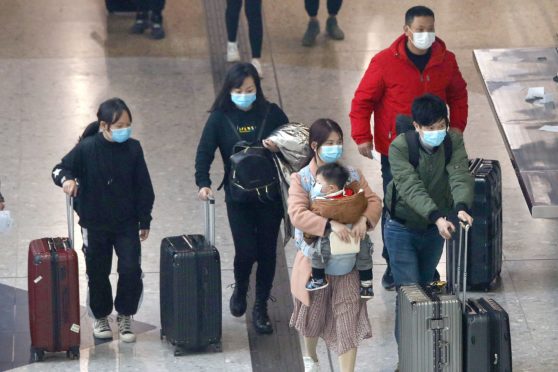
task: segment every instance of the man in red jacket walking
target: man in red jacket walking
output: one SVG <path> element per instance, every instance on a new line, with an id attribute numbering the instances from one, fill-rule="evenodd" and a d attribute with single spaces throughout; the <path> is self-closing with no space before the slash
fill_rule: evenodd
<path id="1" fill-rule="evenodd" d="M 411 105 L 415 98 L 426 93 L 432 93 L 443 99 L 450 108 L 450 129 L 462 132 L 467 124 L 468 104 L 466 84 L 459 70 L 454 54 L 446 49 L 445 43 L 435 36 L 435 18 L 432 10 L 423 6 L 416 6 L 409 9 L 405 15 L 404 34 L 394 41 L 390 47 L 380 52 L 373 57 L 354 95 L 350 113 L 352 138 L 356 142 L 361 155 L 372 159 L 373 145 L 381 155 L 381 165 L 384 193 L 386 186 L 392 179 L 388 157 L 389 146 L 396 136 L 395 123 L 396 116 L 400 114 L 410 115 Z M 384 243 L 382 255 L 387 261 L 387 269 L 381 281 L 385 289 L 393 289 L 394 285 L 389 264 L 389 257 Z M 374 137 L 371 131 L 370 120 L 374 112 Z M 384 217 L 382 223 L 382 238 L 384 223 Z"/>

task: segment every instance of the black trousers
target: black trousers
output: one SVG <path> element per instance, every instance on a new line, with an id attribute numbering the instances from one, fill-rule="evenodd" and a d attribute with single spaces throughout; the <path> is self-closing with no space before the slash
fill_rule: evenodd
<path id="1" fill-rule="evenodd" d="M 118 279 L 116 296 L 114 300 L 114 307 L 119 314 L 126 315 L 134 315 L 137 311 L 143 288 L 141 264 L 141 246 L 137 227 L 117 233 L 90 229 L 82 229 L 84 240 L 83 250 L 85 255 L 89 292 L 89 306 L 96 319 L 105 317 L 111 314 L 113 307 L 112 288 L 109 278 L 112 262 L 113 248 L 118 258 Z"/>
<path id="2" fill-rule="evenodd" d="M 248 22 L 250 45 L 251 43 L 252 58 L 260 58 L 261 56 L 263 33 L 262 8 L 262 0 L 244 0 L 245 12 Z M 242 6 L 242 0 L 227 0 L 226 17 L 226 23 L 228 39 L 229 42 L 236 42 L 240 13 Z"/>
<path id="3" fill-rule="evenodd" d="M 256 275 L 256 299 L 267 300 L 270 294 L 275 274 L 277 243 L 280 225 L 283 215 L 283 209 L 282 204 L 241 203 L 227 202 L 227 210 L 230 227 L 232 232 L 235 249 L 234 268 L 234 275 L 236 283 L 248 283 L 254 263 L 258 263 Z"/>
<path id="4" fill-rule="evenodd" d="M 311 17 L 316 17 L 318 13 L 320 2 L 320 0 L 305 0 L 305 7 L 307 14 Z M 328 14 L 333 15 L 337 15 L 342 5 L 343 0 L 327 0 Z"/>
<path id="5" fill-rule="evenodd" d="M 138 11 L 142 12 L 146 12 L 151 11 L 155 14 L 157 15 L 161 15 L 165 5 L 165 0 L 136 0 Z"/>
<path id="6" fill-rule="evenodd" d="M 385 196 L 387 187 L 391 181 L 393 177 L 392 176 L 391 169 L 388 156 L 381 155 L 381 169 L 383 184 L 383 192 Z M 389 257 L 388 250 L 386 246 L 386 242 L 384 236 L 384 230 L 387 217 L 386 218 L 387 208 L 385 204 L 382 211 L 381 230 L 382 239 L 383 243 L 382 256 L 386 261 L 386 262 L 389 269 Z M 385 203 L 391 203 L 391 201 L 385 201 Z"/>

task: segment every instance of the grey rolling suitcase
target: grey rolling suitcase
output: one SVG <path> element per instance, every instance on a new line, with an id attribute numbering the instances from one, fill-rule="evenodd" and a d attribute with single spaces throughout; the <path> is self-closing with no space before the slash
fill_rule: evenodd
<path id="1" fill-rule="evenodd" d="M 461 372 L 463 364 L 462 347 L 462 325 L 463 319 L 461 303 L 454 292 L 447 294 L 432 286 L 423 287 L 418 285 L 402 286 L 399 293 L 400 305 L 399 309 L 400 329 L 399 355 L 399 372 Z M 460 263 L 453 268 L 460 269 Z"/>

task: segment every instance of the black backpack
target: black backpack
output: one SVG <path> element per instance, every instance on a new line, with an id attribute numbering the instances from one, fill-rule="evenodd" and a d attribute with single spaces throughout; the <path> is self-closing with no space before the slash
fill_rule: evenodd
<path id="1" fill-rule="evenodd" d="M 272 153 L 261 144 L 262 136 L 267 122 L 270 106 L 268 106 L 262 123 L 255 141 L 251 143 L 242 140 L 233 122 L 225 115 L 228 122 L 239 140 L 233 147 L 233 155 L 229 158 L 230 166 L 228 177 L 230 196 L 234 202 L 258 202 L 267 203 L 279 201 L 281 197 L 280 191 L 279 176 L 278 171 Z"/>
<path id="2" fill-rule="evenodd" d="M 416 131 L 412 123 L 413 121 L 411 117 L 400 114 L 399 113 L 396 118 L 396 133 L 399 135 L 404 133 L 408 148 L 409 163 L 416 169 L 418 167 L 420 154 L 419 153 L 419 135 Z M 445 161 L 445 167 L 449 164 L 452 156 L 453 150 L 452 142 L 450 136 L 446 135 L 443 142 Z M 396 191 L 395 182 L 392 182 L 392 191 L 391 206 L 390 210 L 391 218 L 395 218 L 395 208 L 397 195 Z"/>

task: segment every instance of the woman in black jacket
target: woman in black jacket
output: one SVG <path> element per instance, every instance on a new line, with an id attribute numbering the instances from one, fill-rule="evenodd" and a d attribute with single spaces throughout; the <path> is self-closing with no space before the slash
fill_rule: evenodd
<path id="1" fill-rule="evenodd" d="M 117 321 L 121 341 L 134 342 L 135 336 L 131 329 L 131 316 L 136 313 L 143 290 L 141 262 L 141 241 L 148 239 L 154 195 L 150 177 L 139 140 L 130 138 L 132 117 L 130 110 L 121 99 L 113 98 L 102 103 L 97 113 L 98 120 L 90 124 L 85 130 L 76 146 L 53 169 L 52 176 L 56 185 L 61 186 L 66 194 L 76 197 L 76 208 L 82 229 L 89 293 L 89 306 L 95 318 L 94 337 L 104 339 L 113 337 L 108 319 L 113 307 L 112 291 L 109 277 L 111 270 L 113 247 L 118 257 L 118 284 L 114 306 L 118 313 Z"/>
<path id="2" fill-rule="evenodd" d="M 256 69 L 250 63 L 240 63 L 235 65 L 228 71 L 224 84 L 213 105 L 198 146 L 196 158 L 196 183 L 199 188 L 199 198 L 205 200 L 213 195 L 209 171 L 214 158 L 215 151 L 219 148 L 223 160 L 226 176 L 231 168 L 229 159 L 233 152 L 233 146 L 241 139 L 256 144 L 259 139 L 265 138 L 278 127 L 288 122 L 288 118 L 277 105 L 269 102 L 264 97 Z M 230 300 L 231 315 L 239 317 L 245 314 L 247 305 L 246 298 L 251 271 L 254 263 L 259 263 L 256 275 L 256 294 L 253 312 L 253 322 L 257 333 L 272 333 L 273 329 L 267 313 L 267 302 L 270 296 L 275 270 L 277 241 L 283 210 L 281 201 L 269 203 L 251 202 L 236 202 L 231 196 L 230 186 L 225 176 L 224 188 L 229 222 L 233 237 L 235 249 L 234 267 L 235 287 Z M 268 140 L 262 140 L 263 146 L 273 152 L 278 151 L 276 145 Z"/>

